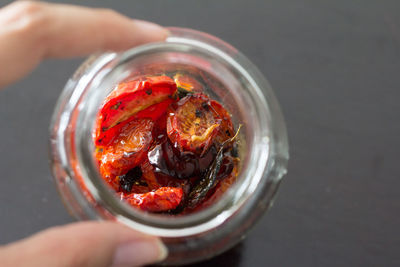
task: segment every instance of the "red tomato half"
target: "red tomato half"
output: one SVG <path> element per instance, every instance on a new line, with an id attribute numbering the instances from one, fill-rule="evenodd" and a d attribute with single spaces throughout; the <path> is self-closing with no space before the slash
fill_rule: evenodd
<path id="1" fill-rule="evenodd" d="M 147 211 L 153 212 L 157 212 L 166 211 L 174 209 L 179 205 L 181 201 L 183 196 L 183 192 L 182 188 L 168 187 L 161 187 L 154 191 L 142 194 L 138 194 L 132 193 L 134 194 L 125 195 L 121 194 L 121 198 L 127 201 L 131 206 Z"/>
<path id="2" fill-rule="evenodd" d="M 217 102 L 213 100 L 212 101 L 206 96 L 202 94 L 195 94 L 183 98 L 174 105 L 171 105 L 168 110 L 167 121 L 167 134 L 174 146 L 180 149 L 180 151 L 190 151 L 198 155 L 204 155 L 212 144 L 216 141 L 216 143 L 221 143 L 233 135 L 233 128 L 229 113 Z"/>
<path id="3" fill-rule="evenodd" d="M 137 119 L 127 124 L 121 129 L 121 133 L 116 137 L 112 144 L 104 149 L 99 159 L 100 163 L 100 171 L 103 177 L 111 179 L 116 176 L 124 174 L 134 167 L 139 165 L 147 154 L 148 149 L 152 140 L 152 131 L 154 124 L 152 120 L 148 119 Z"/>
<path id="4" fill-rule="evenodd" d="M 215 139 L 214 138 L 214 143 L 221 144 L 226 140 L 233 137 L 235 133 L 234 131 L 233 124 L 231 120 L 231 116 L 225 108 L 218 102 L 214 100 L 210 101 L 211 106 L 215 112 L 219 115 L 219 117 L 221 120 L 221 125 L 220 130 Z"/>
<path id="5" fill-rule="evenodd" d="M 154 105 L 162 102 L 172 97 L 176 91 L 176 85 L 172 79 L 166 76 L 160 76 L 158 77 L 147 77 L 147 78 L 119 84 L 115 90 L 106 98 L 100 110 L 96 124 L 95 139 L 96 145 L 108 145 L 119 132 L 122 127 L 120 124 L 127 122 L 136 114 Z"/>

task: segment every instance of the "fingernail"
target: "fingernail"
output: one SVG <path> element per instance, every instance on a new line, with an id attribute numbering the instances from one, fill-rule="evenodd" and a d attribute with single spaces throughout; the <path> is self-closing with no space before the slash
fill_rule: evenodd
<path id="1" fill-rule="evenodd" d="M 169 31 L 165 28 L 161 27 L 161 26 L 151 22 L 140 20 L 134 20 L 134 21 L 136 25 L 140 30 L 149 34 L 164 36 L 165 39 L 169 34 Z"/>
<path id="2" fill-rule="evenodd" d="M 166 258 L 168 254 L 167 249 L 163 243 L 157 239 L 147 239 L 143 240 L 139 240 L 132 242 L 124 243 L 117 247 L 113 260 L 112 267 L 135 266 L 142 266 L 142 265 L 160 262 Z"/>

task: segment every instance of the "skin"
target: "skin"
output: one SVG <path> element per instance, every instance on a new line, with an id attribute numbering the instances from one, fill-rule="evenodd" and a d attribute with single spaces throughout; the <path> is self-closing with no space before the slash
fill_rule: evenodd
<path id="1" fill-rule="evenodd" d="M 161 27 L 152 23 L 131 19 L 108 9 L 94 9 L 69 5 L 54 4 L 39 2 L 18 1 L 0 9 L 0 65 L 5 66 L 0 73 L 0 87 L 4 87 L 31 72 L 42 60 L 49 58 L 69 58 L 106 50 L 122 50 L 150 42 L 162 41 L 168 36 L 168 31 Z M 158 238 L 144 235 L 117 223 L 109 222 L 81 222 L 70 225 L 52 228 L 20 241 L 0 247 L 0 266 L 52 266 L 56 267 L 83 266 L 138 266 L 157 262 L 165 258 L 167 254 L 166 250 Z"/>

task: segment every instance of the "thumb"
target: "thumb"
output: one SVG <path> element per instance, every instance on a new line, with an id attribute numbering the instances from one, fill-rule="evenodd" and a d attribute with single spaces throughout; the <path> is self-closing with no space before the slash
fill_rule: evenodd
<path id="1" fill-rule="evenodd" d="M 145 235 L 134 231 L 125 226 L 111 222 L 82 222 L 65 226 L 52 228 L 42 232 L 24 240 L 0 248 L 0 266 L 6 267 L 25 266 L 35 266 L 71 267 L 92 266 L 106 267 L 139 266 L 157 262 L 163 260 L 167 255 L 167 251 L 165 247 L 158 238 Z"/>

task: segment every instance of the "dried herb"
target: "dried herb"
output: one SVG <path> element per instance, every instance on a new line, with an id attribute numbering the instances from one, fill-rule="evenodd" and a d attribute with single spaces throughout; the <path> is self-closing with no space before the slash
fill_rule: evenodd
<path id="1" fill-rule="evenodd" d="M 205 174 L 194 187 L 188 196 L 188 200 L 187 205 L 189 208 L 193 208 L 197 206 L 204 198 L 207 194 L 214 186 L 224 157 L 224 151 L 234 142 L 237 137 L 241 127 L 240 125 L 235 135 L 231 138 L 222 143 L 214 160 Z"/>

